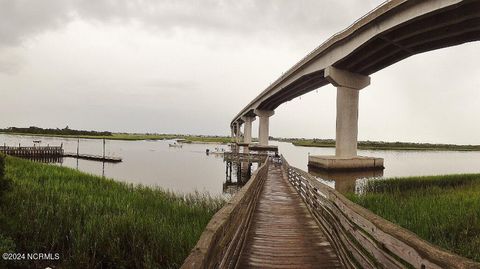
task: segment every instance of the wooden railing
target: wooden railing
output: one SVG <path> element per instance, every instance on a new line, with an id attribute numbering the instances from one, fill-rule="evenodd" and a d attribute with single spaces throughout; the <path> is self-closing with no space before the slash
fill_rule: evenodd
<path id="1" fill-rule="evenodd" d="M 421 239 L 413 233 L 378 216 L 349 200 L 333 189 L 321 183 L 313 176 L 297 168 L 290 166 L 282 156 L 283 167 L 288 174 L 288 179 L 300 195 L 319 225 L 329 238 L 345 268 L 417 268 L 421 269 L 434 268 L 480 268 L 480 264 L 441 249 Z"/>
<path id="2" fill-rule="evenodd" d="M 256 203 L 266 179 L 268 171 L 268 161 L 265 161 L 253 174 L 249 181 L 220 211 L 216 213 L 207 226 L 196 245 L 185 261 L 181 268 L 185 269 L 196 268 L 204 268 L 208 269 L 213 268 L 235 268 L 238 258 L 243 247 L 245 237 L 249 227 L 251 217 L 254 211 Z"/>
<path id="3" fill-rule="evenodd" d="M 62 157 L 64 153 L 63 146 L 43 146 L 25 147 L 7 146 L 3 145 L 5 146 L 0 146 L 0 152 L 8 155 L 22 157 L 32 157 L 30 158 L 39 157 Z"/>
<path id="4" fill-rule="evenodd" d="M 268 155 L 266 154 L 257 154 L 245 153 L 225 152 L 224 155 L 224 160 L 229 161 L 233 161 L 252 162 L 260 162 L 262 163 L 267 159 Z"/>

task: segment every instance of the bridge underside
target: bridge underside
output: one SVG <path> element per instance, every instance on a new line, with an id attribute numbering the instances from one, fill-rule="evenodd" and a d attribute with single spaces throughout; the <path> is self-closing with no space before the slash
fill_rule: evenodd
<path id="1" fill-rule="evenodd" d="M 480 0 L 427 0 L 421 1 L 391 0 L 382 5 L 324 43 L 304 58 L 258 96 L 231 121 L 232 133 L 237 134 L 237 142 L 241 140 L 240 126 L 244 123 L 246 142 L 251 142 L 251 123 L 258 115 L 259 121 L 259 143 L 264 146 L 268 145 L 269 129 L 269 117 L 273 115 L 276 108 L 285 102 L 330 83 L 337 88 L 336 109 L 336 137 L 335 156 L 310 156 L 309 165 L 329 170 L 384 168 L 382 159 L 357 155 L 358 131 L 359 91 L 370 84 L 370 75 L 410 56 L 429 51 L 480 40 Z"/>
<path id="2" fill-rule="evenodd" d="M 480 1 L 464 1 L 456 5 L 429 13 L 377 35 L 340 60 L 334 63 L 334 67 L 354 73 L 365 75 L 370 75 L 397 62 L 416 54 L 470 42 L 480 40 Z M 301 77 L 260 103 L 257 109 L 273 110 L 283 103 L 330 83 L 324 78 L 324 68 Z M 404 4 L 402 8 L 406 9 L 417 1 L 411 1 Z M 325 55 L 329 51 L 325 51 L 311 60 L 312 62 Z M 357 35 L 361 33 L 361 29 L 354 34 Z M 389 16 L 388 12 L 381 16 Z M 248 110 L 247 114 L 252 112 Z"/>

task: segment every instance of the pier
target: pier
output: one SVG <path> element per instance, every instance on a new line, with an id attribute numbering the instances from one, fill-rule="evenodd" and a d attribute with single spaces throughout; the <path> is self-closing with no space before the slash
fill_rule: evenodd
<path id="1" fill-rule="evenodd" d="M 286 175 L 278 164 L 268 166 L 268 173 L 256 207 L 253 212 L 249 230 L 246 234 L 245 241 L 245 246 L 239 258 L 238 268 L 284 268 L 286 264 L 291 268 L 317 268 L 320 263 L 326 268 L 342 268 L 338 257 L 325 234 L 318 226 L 295 189 L 288 181 Z"/>
<path id="2" fill-rule="evenodd" d="M 271 156 L 265 160 L 241 189 L 211 220 L 195 246 L 181 268 L 185 269 L 196 268 L 381 268 L 396 269 L 405 268 L 480 268 L 480 264 L 444 250 L 425 241 L 409 231 L 382 218 L 354 203 L 335 190 L 321 183 L 312 175 L 288 164 L 285 158 Z"/>
<path id="3" fill-rule="evenodd" d="M 104 162 L 115 163 L 122 162 L 122 158 L 118 157 L 108 156 L 92 155 L 88 154 L 78 154 L 77 156 L 77 153 L 66 153 L 62 156 L 64 157 L 68 157 L 80 159 L 96 161 Z"/>
<path id="4" fill-rule="evenodd" d="M 27 158 L 58 158 L 64 156 L 64 151 L 63 146 L 43 146 L 23 147 L 19 145 L 18 147 L 14 146 L 8 146 L 4 145 L 0 147 L 0 152 L 4 153 L 4 154 L 18 157 Z"/>
<path id="5" fill-rule="evenodd" d="M 263 163 L 269 155 L 265 154 L 259 154 L 239 153 L 235 153 L 227 152 L 225 153 L 224 154 L 224 159 L 225 161 L 244 162 L 251 162 L 249 163 L 256 162 Z"/>
<path id="6" fill-rule="evenodd" d="M 55 162 L 62 158 L 68 157 L 95 161 L 115 163 L 122 162 L 122 158 L 102 155 L 81 154 L 77 153 L 66 153 L 63 148 L 63 145 L 59 146 L 42 146 L 22 147 L 21 145 L 17 146 L 8 146 L 4 145 L 0 147 L 0 152 L 8 155 L 27 159 L 36 160 L 46 160 L 47 163 L 49 159 L 50 160 L 55 160 Z"/>

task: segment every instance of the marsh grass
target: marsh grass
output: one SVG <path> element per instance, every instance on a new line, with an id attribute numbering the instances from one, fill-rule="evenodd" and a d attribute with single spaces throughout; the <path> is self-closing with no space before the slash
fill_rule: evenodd
<path id="1" fill-rule="evenodd" d="M 455 175 L 402 178 L 383 180 L 373 180 L 366 183 L 361 194 L 347 194 L 351 200 L 379 215 L 413 232 L 422 238 L 437 245 L 460 255 L 480 262 L 480 174 L 463 174 Z"/>
<path id="2" fill-rule="evenodd" d="M 154 140 L 167 140 L 179 138 L 184 139 L 188 142 L 193 143 L 197 142 L 204 143 L 221 143 L 225 144 L 233 141 L 231 137 L 223 136 L 207 136 L 193 135 L 171 134 L 143 134 L 121 133 L 113 133 L 110 135 L 75 135 L 39 133 L 20 133 L 4 132 L 0 132 L 8 135 L 31 136 L 53 137 L 70 138 L 93 139 L 120 140 L 127 141 Z"/>
<path id="3" fill-rule="evenodd" d="M 195 244 L 206 225 L 215 212 L 222 207 L 225 200 L 198 193 L 182 196 L 158 189 L 122 183 L 79 172 L 72 169 L 37 163 L 10 157 L 6 157 L 6 177 L 11 180 L 12 186 L 3 196 L 0 206 L 0 246 L 14 248 L 10 251 L 27 253 L 31 252 L 60 253 L 60 261 L 34 262 L 12 262 L 5 264 L 8 268 L 41 267 L 55 265 L 64 268 L 174 268 L 179 267 Z"/>
<path id="4" fill-rule="evenodd" d="M 466 145 L 444 144 L 419 143 L 403 142 L 395 142 L 373 141 L 358 141 L 358 149 L 369 150 L 402 150 L 423 151 L 480 151 L 480 145 Z M 294 146 L 315 147 L 335 147 L 335 140 L 329 139 L 286 139 L 282 140 L 291 142 Z"/>

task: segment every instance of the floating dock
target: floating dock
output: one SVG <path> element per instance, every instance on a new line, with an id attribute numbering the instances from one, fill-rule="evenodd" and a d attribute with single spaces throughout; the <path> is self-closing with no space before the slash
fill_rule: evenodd
<path id="1" fill-rule="evenodd" d="M 122 158 L 118 157 L 106 156 L 93 155 L 85 154 L 78 154 L 78 155 L 75 153 L 66 153 L 62 156 L 64 157 L 68 157 L 80 159 L 91 160 L 95 161 L 106 162 L 115 163 L 122 162 Z"/>

